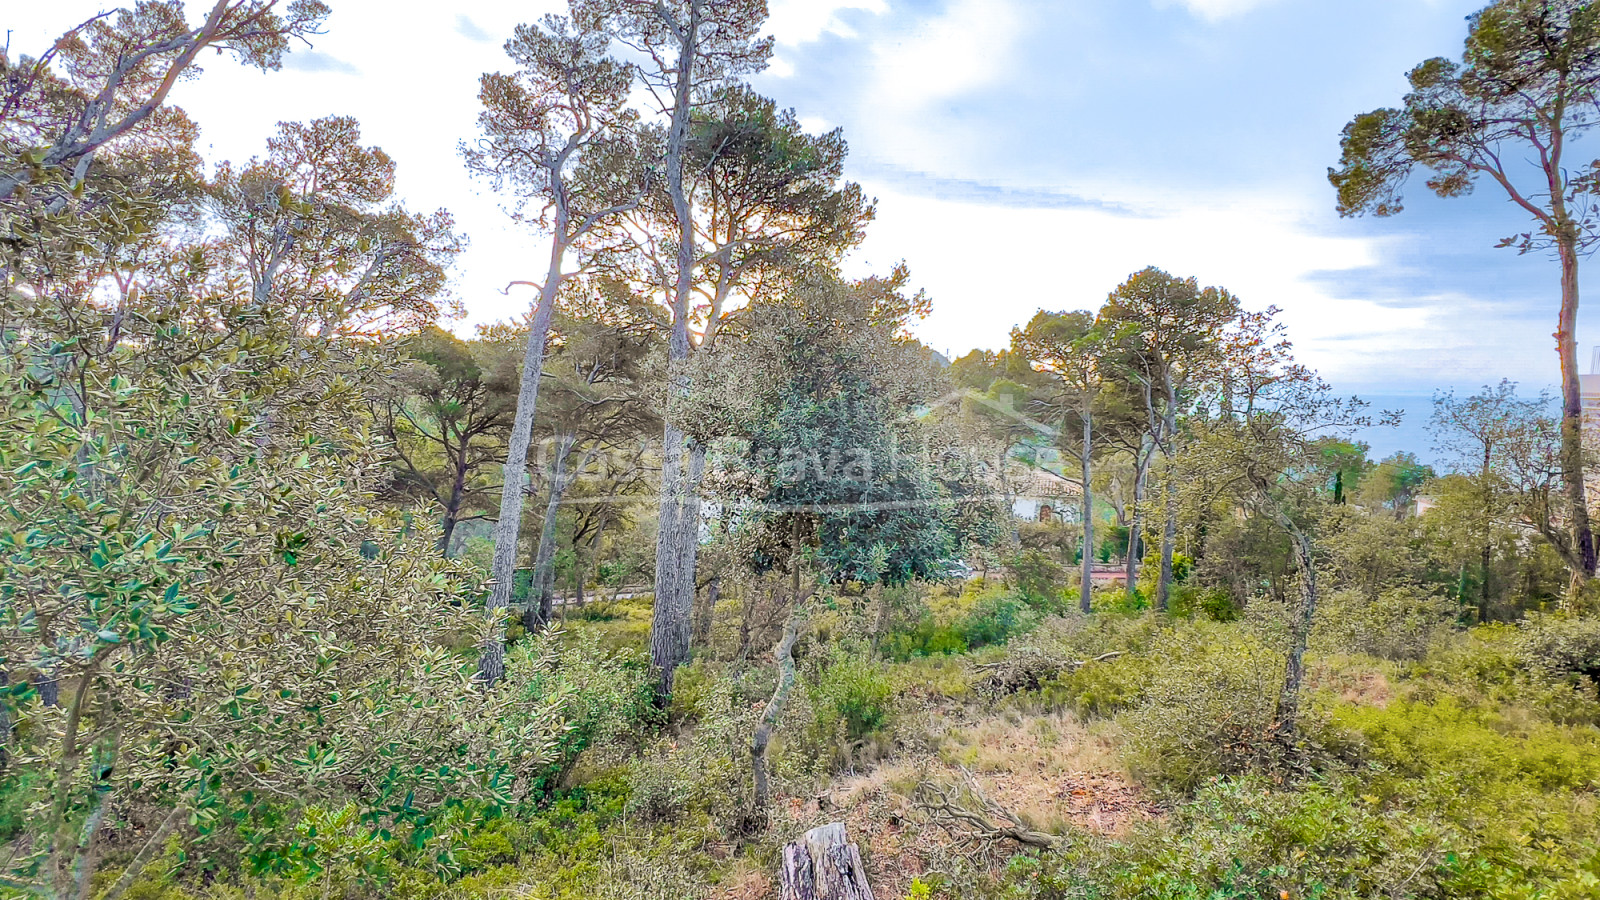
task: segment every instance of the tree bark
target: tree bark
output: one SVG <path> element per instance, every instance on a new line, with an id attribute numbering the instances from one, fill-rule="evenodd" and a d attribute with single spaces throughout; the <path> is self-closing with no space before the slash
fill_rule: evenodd
<path id="1" fill-rule="evenodd" d="M 549 493 L 531 578 L 529 595 L 522 619 L 525 628 L 531 632 L 539 630 L 551 621 L 553 609 L 553 562 L 557 541 L 558 513 L 571 479 L 566 466 L 577 435 L 567 434 L 558 438 L 549 485 Z"/>
<path id="2" fill-rule="evenodd" d="M 1262 503 L 1268 507 L 1275 520 L 1290 538 L 1293 561 L 1300 579 L 1300 601 L 1290 624 L 1290 646 L 1286 656 L 1284 680 L 1277 703 L 1272 731 L 1273 737 L 1290 740 L 1296 732 L 1304 677 L 1304 658 L 1316 612 L 1318 598 L 1314 560 L 1310 538 L 1271 497 L 1271 486 L 1258 478 L 1253 484 Z"/>
<path id="3" fill-rule="evenodd" d="M 1082 478 L 1082 551 L 1081 566 L 1080 611 L 1086 615 L 1092 613 L 1093 588 L 1092 573 L 1094 549 L 1093 535 L 1092 480 L 1092 424 L 1090 404 L 1086 401 L 1082 413 L 1081 472 Z"/>
<path id="4" fill-rule="evenodd" d="M 442 556 L 449 557 L 454 532 L 459 522 L 460 510 L 464 500 L 466 472 L 465 459 L 458 459 L 450 493 L 446 506 L 439 546 L 439 551 Z"/>
<path id="5" fill-rule="evenodd" d="M 485 609 L 491 617 L 500 616 L 510 606 L 523 504 L 523 488 L 545 353 L 556 299 L 559 291 L 565 246 L 559 237 L 552 240 L 551 259 L 530 330 L 523 366 L 515 415 L 508 443 L 507 461 L 504 467 L 502 493 L 499 515 L 494 528 L 495 546 L 491 567 L 490 593 Z M 495 631 L 481 650 L 478 679 L 487 686 L 492 686 L 504 676 L 504 647 L 503 624 L 497 623 Z M 565 222 L 558 222 L 559 233 L 565 233 Z"/>
<path id="6" fill-rule="evenodd" d="M 1596 574 L 1596 550 L 1587 504 L 1585 463 L 1583 443 L 1583 403 L 1575 334 L 1577 314 L 1579 306 L 1579 260 L 1574 238 L 1566 237 L 1559 241 L 1558 246 L 1562 269 L 1562 301 L 1557 336 L 1561 367 L 1563 412 L 1562 423 L 1561 460 L 1574 549 L 1579 562 L 1575 576 L 1580 585 Z"/>
<path id="7" fill-rule="evenodd" d="M 1173 555 L 1175 550 L 1178 510 L 1178 501 L 1175 462 L 1168 456 L 1166 468 L 1165 491 L 1165 512 L 1162 541 L 1160 569 L 1155 606 L 1158 611 L 1166 612 L 1169 608 L 1171 588 L 1173 577 Z"/>
<path id="8" fill-rule="evenodd" d="M 664 707 L 671 692 L 675 671 L 688 657 L 690 647 L 698 507 L 692 493 L 699 479 L 690 477 L 690 461 L 685 461 L 686 434 L 669 421 L 665 424 L 653 615 L 650 639 L 652 663 L 657 673 L 657 703 Z M 665 164 L 668 192 L 678 228 L 675 283 L 671 300 L 672 322 L 668 345 L 669 366 L 679 366 L 669 379 L 669 391 L 681 397 L 689 390 L 680 366 L 692 349 L 688 333 L 696 240 L 692 212 L 684 184 L 685 148 L 688 136 L 702 9 L 700 0 L 691 0 L 681 35 Z"/>
<path id="9" fill-rule="evenodd" d="M 810 830 L 799 840 L 784 845 L 781 862 L 781 900 L 875 900 L 857 846 L 849 842 L 845 826 L 841 823 L 833 823 Z"/>
<path id="10" fill-rule="evenodd" d="M 1152 439 L 1145 437 L 1141 442 L 1141 447 L 1136 462 L 1135 477 L 1133 487 L 1133 509 L 1129 526 L 1125 564 L 1125 589 L 1131 593 L 1136 589 L 1139 563 L 1142 550 L 1143 502 L 1149 467 L 1153 457 L 1154 448 Z"/>
<path id="11" fill-rule="evenodd" d="M 750 748 L 754 790 L 753 811 L 756 820 L 764 824 L 770 802 L 770 791 L 767 764 L 767 751 L 771 736 L 795 680 L 795 667 L 792 652 L 798 633 L 796 618 L 798 614 L 797 609 L 787 622 L 781 640 L 774 650 L 774 658 L 780 676 L 773 694 L 765 708 L 754 732 Z"/>
<path id="12" fill-rule="evenodd" d="M 695 614 L 693 626 L 693 642 L 695 646 L 705 647 L 709 642 L 714 624 L 715 608 L 720 599 L 720 575 L 715 575 L 708 581 L 703 600 L 697 600 L 698 608 Z"/>

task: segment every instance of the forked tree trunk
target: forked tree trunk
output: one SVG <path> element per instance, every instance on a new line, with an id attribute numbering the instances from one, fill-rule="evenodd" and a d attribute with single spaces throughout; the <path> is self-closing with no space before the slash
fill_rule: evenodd
<path id="1" fill-rule="evenodd" d="M 439 548 L 440 556 L 450 557 L 453 536 L 459 521 L 460 513 L 464 501 L 467 466 L 463 457 L 455 460 L 455 471 L 443 518 Z M 465 455 L 465 446 L 461 454 Z"/>
<path id="2" fill-rule="evenodd" d="M 567 434 L 558 437 L 549 486 L 549 494 L 534 562 L 529 594 L 522 618 L 524 627 L 530 632 L 535 632 L 551 621 L 554 595 L 553 564 L 557 541 L 558 514 L 571 480 L 567 465 L 577 435 Z"/>
<path id="3" fill-rule="evenodd" d="M 875 900 L 858 848 L 849 842 L 845 826 L 841 823 L 833 823 L 813 829 L 783 848 L 781 863 L 781 900 Z"/>
<path id="4" fill-rule="evenodd" d="M 524 358 L 515 417 L 508 441 L 507 461 L 504 467 L 501 503 L 494 530 L 495 544 L 491 567 L 490 593 L 486 603 L 486 612 L 492 617 L 499 617 L 510 606 L 523 504 L 523 488 L 545 353 L 556 299 L 561 281 L 561 266 L 565 248 L 558 239 L 553 241 L 549 268 L 530 330 Z M 504 676 L 504 648 L 503 626 L 497 625 L 495 632 L 484 644 L 480 657 L 478 678 L 485 686 L 492 686 Z M 562 233 L 566 222 L 557 222 Z"/>
<path id="5" fill-rule="evenodd" d="M 1173 567 L 1173 557 L 1175 550 L 1178 510 L 1178 500 L 1175 463 L 1169 456 L 1166 467 L 1165 490 L 1165 512 L 1162 539 L 1160 569 L 1155 606 L 1157 610 L 1164 612 L 1169 609 L 1171 589 L 1174 574 Z"/>

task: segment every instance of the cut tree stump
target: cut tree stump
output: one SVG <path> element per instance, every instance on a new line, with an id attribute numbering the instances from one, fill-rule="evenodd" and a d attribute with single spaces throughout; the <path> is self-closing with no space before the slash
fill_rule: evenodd
<path id="1" fill-rule="evenodd" d="M 857 846 L 849 841 L 844 823 L 833 823 L 810 830 L 798 840 L 785 845 L 782 855 L 781 900 L 875 900 Z"/>

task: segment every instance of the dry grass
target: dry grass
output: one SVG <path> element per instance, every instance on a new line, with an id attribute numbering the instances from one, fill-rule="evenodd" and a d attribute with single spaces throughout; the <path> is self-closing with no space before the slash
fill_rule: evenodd
<path id="1" fill-rule="evenodd" d="M 1365 666 L 1346 658 L 1331 657 L 1317 660 L 1309 666 L 1307 683 L 1314 690 L 1325 691 L 1345 703 L 1383 708 L 1395 698 L 1395 691 L 1388 677 L 1381 671 Z"/>
<path id="2" fill-rule="evenodd" d="M 955 727 L 946 735 L 940 755 L 948 776 L 959 765 L 972 771 L 984 793 L 1037 830 L 1059 833 L 1072 828 L 1084 828 L 1115 835 L 1155 813 L 1138 788 L 1130 782 L 1116 754 L 1116 735 L 1109 723 L 1089 728 L 1068 713 L 1030 715 L 1010 709 L 966 727 Z"/>
<path id="3" fill-rule="evenodd" d="M 946 784 L 960 781 L 962 766 L 972 772 L 987 797 L 1016 813 L 1037 830 L 1059 833 L 1082 828 L 1112 836 L 1159 814 L 1137 786 L 1130 782 L 1116 756 L 1117 735 L 1109 724 L 1088 728 L 1069 714 L 1030 714 L 1013 709 L 987 712 L 949 707 L 920 720 L 915 742 L 903 745 L 902 754 L 858 775 L 834 780 L 817 796 L 782 799 L 774 819 L 774 840 L 789 840 L 813 826 L 841 820 L 861 848 L 876 894 L 886 898 L 905 897 L 914 879 L 932 872 L 986 871 L 993 875 L 1017 847 L 1006 845 L 979 852 L 929 821 L 910 799 L 919 783 L 929 780 Z M 762 900 L 777 896 L 777 887 L 768 874 L 752 871 L 732 880 L 720 896 L 733 900 Z"/>

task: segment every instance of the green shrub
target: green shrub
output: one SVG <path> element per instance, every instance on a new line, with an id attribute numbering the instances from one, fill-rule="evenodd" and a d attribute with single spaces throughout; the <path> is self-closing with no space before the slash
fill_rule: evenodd
<path id="1" fill-rule="evenodd" d="M 837 646 L 826 665 L 821 668 L 810 688 L 809 692 L 818 730 L 827 735 L 841 729 L 846 742 L 857 742 L 883 729 L 888 724 L 893 687 L 887 672 L 864 654 L 852 654 Z"/>
<path id="2" fill-rule="evenodd" d="M 1344 706 L 1335 710 L 1332 721 L 1361 735 L 1369 752 L 1380 761 L 1410 776 L 1447 775 L 1465 783 L 1522 782 L 1541 790 L 1600 790 L 1600 735 L 1592 728 L 1571 728 L 1541 723 L 1518 725 L 1493 711 L 1466 708 L 1452 697 L 1440 697 L 1429 703 L 1396 701 L 1383 708 Z"/>
<path id="3" fill-rule="evenodd" d="M 1145 697 L 1145 685 L 1150 676 L 1148 660 L 1143 657 L 1125 655 L 1114 659 L 1099 662 L 1089 661 L 1084 665 L 1065 671 L 1040 685 L 1040 698 L 1047 708 L 1070 710 L 1084 719 L 1109 717 L 1139 703 Z"/>
<path id="4" fill-rule="evenodd" d="M 515 650 L 508 661 L 507 680 L 501 690 L 516 691 L 521 699 L 510 716 L 543 710 L 549 697 L 563 697 L 559 712 L 567 727 L 557 736 L 552 759 L 532 780 L 532 796 L 538 799 L 555 791 L 584 751 L 641 739 L 657 725 L 659 717 L 653 705 L 654 691 L 648 660 L 636 651 L 610 651 L 601 646 L 597 635 L 585 632 L 570 639 L 558 632 L 526 642 Z"/>
<path id="5" fill-rule="evenodd" d="M 1521 630 L 1518 651 L 1529 664 L 1555 676 L 1586 679 L 1590 688 L 1600 681 L 1600 619 L 1582 619 L 1562 617 L 1540 617 L 1526 622 Z"/>
<path id="6" fill-rule="evenodd" d="M 1340 781 L 1304 784 L 1291 792 L 1278 790 L 1265 778 L 1247 777 L 1229 781 L 1214 781 L 1199 789 L 1193 800 L 1175 807 L 1169 820 L 1143 827 L 1123 841 L 1108 841 L 1082 834 L 1072 835 L 1064 852 L 1018 859 L 1007 874 L 1004 897 L 1058 900 L 1264 900 L 1268 898 L 1437 898 L 1474 896 L 1547 897 L 1584 895 L 1465 893 L 1453 883 L 1453 869 L 1481 859 L 1472 843 L 1433 817 L 1401 809 L 1385 809 L 1362 798 L 1359 783 Z"/>
<path id="7" fill-rule="evenodd" d="M 1010 597 L 987 597 L 978 601 L 959 625 L 960 632 L 967 649 L 1007 643 L 1012 637 L 1029 631 L 1038 624 L 1039 616 L 1023 599 Z"/>
<path id="8" fill-rule="evenodd" d="M 1449 597 L 1416 586 L 1403 586 L 1382 591 L 1375 599 L 1362 591 L 1353 589 L 1333 592 L 1319 605 L 1314 637 L 1317 646 L 1365 654 L 1391 660 L 1418 660 L 1426 656 L 1433 643 L 1457 621 L 1460 611 L 1458 603 Z"/>
<path id="9" fill-rule="evenodd" d="M 1037 549 L 1027 549 L 1012 559 L 1011 572 L 1021 597 L 1034 604 L 1060 606 L 1068 575 L 1066 568 L 1049 554 Z"/>
<path id="10" fill-rule="evenodd" d="M 1095 592 L 1092 601 L 1092 609 L 1097 613 L 1111 615 L 1132 616 L 1140 614 L 1150 609 L 1151 605 L 1145 594 L 1137 588 L 1130 590 L 1119 588 L 1112 588 Z"/>
<path id="11" fill-rule="evenodd" d="M 1218 622 L 1230 622 L 1241 618 L 1241 609 L 1228 592 L 1219 588 L 1205 588 L 1195 584 L 1183 583 L 1174 587 L 1169 607 L 1170 612 L 1174 617 L 1189 618 L 1201 617 Z"/>
<path id="12" fill-rule="evenodd" d="M 891 633 L 882 642 L 882 650 L 890 658 L 903 661 L 916 657 L 965 653 L 968 649 L 965 637 L 955 625 L 939 625 L 930 619 L 924 619 L 911 629 Z"/>
<path id="13" fill-rule="evenodd" d="M 1137 705 L 1117 716 L 1126 736 L 1125 759 L 1135 776 L 1164 789 L 1186 792 L 1214 775 L 1245 772 L 1273 761 L 1262 754 L 1270 750 L 1269 732 L 1274 716 L 1284 668 L 1282 651 L 1244 628 L 1186 626 L 1171 633 L 1171 638 L 1152 650 L 1147 682 Z M 1114 694 L 1106 703 L 1118 702 Z"/>
<path id="14" fill-rule="evenodd" d="M 983 647 L 1004 644 L 1036 627 L 1041 620 L 1040 612 L 1023 597 L 999 589 L 972 585 L 957 597 L 937 592 L 931 596 L 929 607 L 922 619 L 913 626 L 892 632 L 881 641 L 881 650 L 892 659 L 904 661 L 913 657 L 963 653 Z"/>

